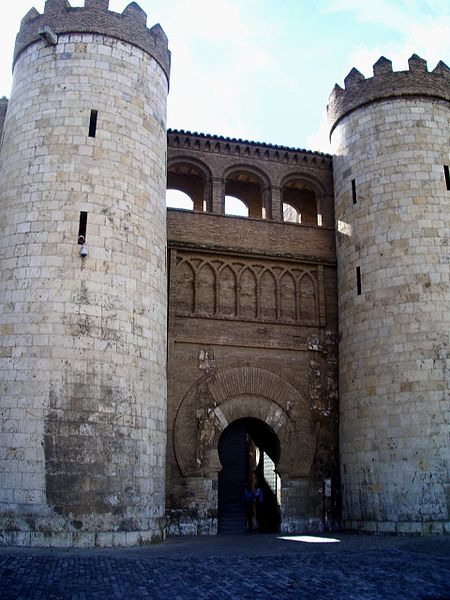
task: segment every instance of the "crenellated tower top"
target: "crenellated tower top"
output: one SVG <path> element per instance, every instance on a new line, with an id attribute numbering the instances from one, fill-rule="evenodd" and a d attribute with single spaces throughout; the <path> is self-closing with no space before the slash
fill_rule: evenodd
<path id="1" fill-rule="evenodd" d="M 405 71 L 393 71 L 391 61 L 382 56 L 373 66 L 373 77 L 367 79 L 356 68 L 352 69 L 344 80 L 345 89 L 336 84 L 330 95 L 327 111 L 331 134 L 339 121 L 345 116 L 361 106 L 381 100 L 398 97 L 413 96 L 422 96 L 445 100 L 450 102 L 450 70 L 444 62 L 440 61 L 431 73 L 427 68 L 427 62 L 413 53 L 408 62 L 410 68 Z"/>
<path id="2" fill-rule="evenodd" d="M 22 51 L 28 46 L 44 37 L 51 43 L 56 43 L 57 36 L 64 33 L 89 33 L 106 35 L 129 43 L 138 47 L 153 57 L 161 66 L 169 81 L 170 61 L 170 54 L 167 37 L 159 24 L 147 29 L 147 14 L 134 2 L 130 3 L 121 14 L 109 10 L 109 0 L 85 0 L 85 7 L 72 7 L 67 0 L 46 0 L 44 11 L 41 15 L 34 7 L 23 17 L 16 40 L 13 65 Z"/>

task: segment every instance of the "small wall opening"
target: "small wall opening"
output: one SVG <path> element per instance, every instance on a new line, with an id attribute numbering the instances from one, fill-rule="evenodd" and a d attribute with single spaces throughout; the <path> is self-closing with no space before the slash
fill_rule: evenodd
<path id="1" fill-rule="evenodd" d="M 91 110 L 90 115 L 89 130 L 89 134 L 88 132 L 89 137 L 96 137 L 97 123 L 98 115 L 98 111 L 96 110 Z"/>
<path id="2" fill-rule="evenodd" d="M 361 295 L 362 291 L 361 278 L 361 273 L 360 266 L 357 266 L 356 269 L 356 279 L 357 295 Z"/>
<path id="3" fill-rule="evenodd" d="M 449 167 L 448 165 L 444 165 L 444 174 L 446 185 L 446 189 L 449 190 L 450 190 L 450 176 Z"/>
<path id="4" fill-rule="evenodd" d="M 80 212 L 79 223 L 78 240 L 78 244 L 82 245 L 86 241 L 87 219 L 87 212 L 83 211 Z"/>

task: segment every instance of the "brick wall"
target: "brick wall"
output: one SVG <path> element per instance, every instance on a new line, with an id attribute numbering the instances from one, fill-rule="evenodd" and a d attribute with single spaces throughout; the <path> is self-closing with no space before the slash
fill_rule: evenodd
<path id="1" fill-rule="evenodd" d="M 167 508 L 169 533 L 213 533 L 217 531 L 218 475 L 221 468 L 218 452 L 220 436 L 229 424 L 244 417 L 269 425 L 281 445 L 277 470 L 281 477 L 281 528 L 285 531 L 322 528 L 338 518 L 339 488 L 337 445 L 337 391 L 336 278 L 332 192 L 328 157 L 290 149 L 279 149 L 254 143 L 169 131 L 168 163 L 174 174 L 171 180 L 205 198 L 210 211 L 193 211 L 168 209 L 168 242 L 170 255 Z M 282 201 L 283 182 L 290 176 L 309 183 L 319 193 L 325 227 L 281 222 L 281 214 L 276 220 L 227 216 L 223 214 L 223 196 L 227 187 L 227 176 L 234 171 L 247 172 L 249 181 L 255 174 L 266 183 L 260 200 L 275 219 L 274 203 Z M 323 481 L 332 478 L 333 499 L 324 499 Z M 189 170 L 194 165 L 195 182 L 189 186 Z M 209 193 L 215 202 L 207 202 Z"/>

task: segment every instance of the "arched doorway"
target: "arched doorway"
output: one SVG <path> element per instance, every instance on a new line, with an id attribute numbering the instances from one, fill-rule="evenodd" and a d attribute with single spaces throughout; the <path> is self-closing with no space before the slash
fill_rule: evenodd
<path id="1" fill-rule="evenodd" d="M 280 455 L 279 441 L 273 430 L 261 420 L 254 418 L 242 418 L 231 423 L 223 432 L 219 440 L 218 449 L 222 469 L 219 473 L 218 506 L 218 532 L 224 534 L 237 534 L 244 533 L 250 529 L 265 532 L 278 532 L 280 527 L 280 490 L 281 480 L 275 468 Z M 261 499 L 255 498 L 253 527 L 246 521 L 245 492 L 246 486 L 254 492 L 259 488 L 262 492 Z"/>

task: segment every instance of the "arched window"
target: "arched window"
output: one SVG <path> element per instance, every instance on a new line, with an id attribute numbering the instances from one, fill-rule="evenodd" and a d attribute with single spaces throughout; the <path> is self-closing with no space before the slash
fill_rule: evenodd
<path id="1" fill-rule="evenodd" d="M 268 217 L 267 207 L 264 202 L 268 200 L 264 193 L 264 189 L 268 187 L 268 182 L 263 175 L 244 168 L 235 167 L 225 175 L 225 213 L 246 216 L 251 218 L 264 219 Z M 231 201 L 227 202 L 227 198 L 233 198 L 233 203 L 237 198 L 241 202 L 239 212 L 227 208 Z M 243 212 L 242 204 L 245 205 L 245 212 Z"/>
<path id="2" fill-rule="evenodd" d="M 181 208 L 201 212 L 211 209 L 210 187 L 208 184 L 210 177 L 209 171 L 205 165 L 186 160 L 177 160 L 175 161 L 169 161 L 167 169 L 167 190 L 171 190 L 171 194 L 176 194 L 175 189 L 178 193 L 183 193 L 190 199 L 178 200 L 183 196 L 178 196 L 174 199 L 175 204 L 167 204 L 168 207 Z"/>
<path id="3" fill-rule="evenodd" d="M 230 215 L 239 216 L 243 216 L 248 217 L 249 212 L 248 207 L 243 201 L 236 197 L 227 195 L 225 197 L 225 214 Z"/>
<path id="4" fill-rule="evenodd" d="M 305 224 L 310 225 L 322 225 L 322 221 L 321 216 L 318 212 L 317 196 L 310 183 L 300 178 L 290 179 L 282 188 L 283 200 L 283 220 L 288 222 Z"/>
<path id="5" fill-rule="evenodd" d="M 188 210 L 193 210 L 193 201 L 190 196 L 185 193 L 175 189 L 167 189 L 166 192 L 166 206 L 169 208 L 176 208 Z"/>

